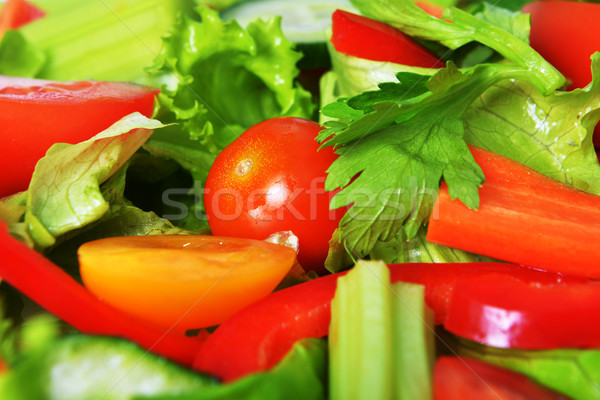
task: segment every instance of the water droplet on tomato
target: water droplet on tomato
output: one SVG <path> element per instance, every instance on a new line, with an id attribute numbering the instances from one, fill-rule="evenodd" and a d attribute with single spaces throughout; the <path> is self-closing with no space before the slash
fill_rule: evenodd
<path id="1" fill-rule="evenodd" d="M 252 159 L 248 158 L 245 159 L 239 162 L 236 168 L 236 174 L 242 176 L 246 174 L 252 169 L 253 163 Z"/>

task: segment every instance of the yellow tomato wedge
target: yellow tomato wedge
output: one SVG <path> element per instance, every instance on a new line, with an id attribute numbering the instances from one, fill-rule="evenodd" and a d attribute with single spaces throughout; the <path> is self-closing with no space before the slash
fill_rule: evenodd
<path id="1" fill-rule="evenodd" d="M 294 264 L 296 256 L 295 250 L 284 246 L 256 240 L 226 237 L 202 236 L 152 236 L 116 237 L 89 242 L 81 246 L 78 252 L 81 276 L 85 286 L 94 294 L 111 305 L 131 315 L 165 328 L 180 332 L 219 324 L 238 310 L 272 292 Z"/>

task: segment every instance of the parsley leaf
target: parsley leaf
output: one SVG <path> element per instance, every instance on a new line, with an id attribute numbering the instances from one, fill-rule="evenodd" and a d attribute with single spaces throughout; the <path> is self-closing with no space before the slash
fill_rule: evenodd
<path id="1" fill-rule="evenodd" d="M 317 139 L 325 146 L 335 146 L 340 157 L 330 166 L 325 186 L 327 191 L 342 188 L 332 199 L 331 208 L 337 208 L 351 205 L 340 224 L 340 238 L 345 247 L 356 257 L 363 257 L 370 253 L 377 242 L 393 239 L 403 228 L 408 239 L 412 238 L 431 215 L 441 179 L 447 182 L 452 198 L 457 198 L 470 208 L 476 209 L 479 205 L 478 188 L 484 181 L 483 173 L 474 160 L 464 139 L 463 115 L 471 104 L 489 87 L 503 79 L 529 79 L 532 73 L 523 67 L 492 64 L 482 64 L 461 72 L 450 62 L 447 68 L 441 70 L 431 77 L 423 76 L 427 91 L 422 90 L 423 85 L 415 80 L 414 74 L 397 74 L 398 83 L 379 84 L 379 90 L 364 93 L 325 107 L 322 113 L 339 120 L 329 122 Z"/>

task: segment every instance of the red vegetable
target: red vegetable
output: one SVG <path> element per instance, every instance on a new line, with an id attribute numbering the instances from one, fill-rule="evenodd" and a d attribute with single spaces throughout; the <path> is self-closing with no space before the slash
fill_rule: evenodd
<path id="1" fill-rule="evenodd" d="M 0 39 L 4 32 L 9 29 L 15 29 L 41 18 L 45 15 L 44 11 L 36 6 L 32 3 L 26 0 L 7 0 L 1 8 L 0 11 Z"/>
<path id="2" fill-rule="evenodd" d="M 556 1 L 545 0 L 531 2 L 524 5 L 522 11 L 531 15 L 531 22 L 530 45 L 571 81 L 569 89 L 585 87 L 592 80 L 590 58 L 593 53 L 600 50 L 600 4 L 586 2 Z"/>
<path id="3" fill-rule="evenodd" d="M 127 83 L 86 81 L 76 82 L 60 82 L 0 76 L 0 127 L 0 141 L 3 145 L 0 149 L 0 197 L 26 189 L 37 161 L 42 158 L 49 147 L 56 142 L 76 143 L 87 139 L 107 128 L 122 117 L 136 111 L 148 116 L 152 114 L 155 94 L 159 91 L 149 87 Z"/>
<path id="4" fill-rule="evenodd" d="M 434 400 L 553 400 L 564 399 L 560 395 L 531 381 L 525 376 L 509 370 L 494 366 L 472 358 L 443 356 L 437 359 L 434 368 Z"/>
<path id="5" fill-rule="evenodd" d="M 265 370 L 275 365 L 291 348 L 295 341 L 308 337 L 320 337 L 328 334 L 330 319 L 330 303 L 333 298 L 338 278 L 341 274 L 336 274 L 323 277 L 276 292 L 242 310 L 220 325 L 205 342 L 194 364 L 195 369 L 218 376 L 225 380 L 230 381 L 248 374 Z M 492 273 L 514 274 L 526 282 L 535 281 L 553 283 L 562 281 L 563 277 L 504 263 L 441 264 L 414 264 L 389 265 L 392 283 L 401 280 L 425 285 L 427 304 L 434 309 L 437 321 L 445 321 L 449 302 L 457 282 L 469 276 L 481 276 Z"/>
<path id="6" fill-rule="evenodd" d="M 600 314 L 600 283 L 593 281 L 576 283 L 574 282 L 558 284 L 523 282 L 506 275 L 490 275 L 476 279 L 465 279 L 458 283 L 448 310 L 447 320 L 445 326 L 447 330 L 468 339 L 491 346 L 505 348 L 534 349 L 579 348 L 600 347 L 600 326 L 593 321 L 593 316 Z"/>
<path id="7" fill-rule="evenodd" d="M 559 273 L 590 278 L 600 278 L 600 248 L 597 244 L 597 239 L 600 235 L 600 197 L 582 192 L 545 176 L 514 161 L 491 152 L 472 147 L 472 154 L 486 176 L 486 181 L 479 190 L 480 204 L 478 211 L 469 209 L 460 201 L 450 199 L 447 185 L 442 185 L 428 228 L 427 241 L 461 249 L 503 260 L 531 266 Z"/>
<path id="8" fill-rule="evenodd" d="M 563 282 L 587 282 L 587 280 L 573 277 L 565 277 L 561 275 L 542 271 L 507 263 L 483 262 L 479 263 L 424 263 L 394 264 L 389 266 L 392 281 L 403 281 L 425 285 L 425 297 L 427 305 L 434 311 L 436 324 L 445 324 L 453 294 L 458 283 L 467 278 L 477 279 L 492 274 L 500 274 L 513 277 L 525 283 L 536 282 L 547 284 L 555 284 Z"/>
<path id="9" fill-rule="evenodd" d="M 550 1 L 544 0 L 527 3 L 523 6 L 522 12 L 531 14 L 530 45 L 571 81 L 568 89 L 582 88 L 591 82 L 592 77 L 590 56 L 595 52 L 600 50 L 600 4 L 586 2 L 566 1 Z M 594 144 L 600 147 L 600 123 L 596 128 L 594 134 Z"/>
<path id="10" fill-rule="evenodd" d="M 214 235 L 240 237 L 262 240 L 277 232 L 292 231 L 299 239 L 298 260 L 305 269 L 325 272 L 323 265 L 328 251 L 328 243 L 343 214 L 343 210 L 329 210 L 329 202 L 333 194 L 324 190 L 326 170 L 337 157 L 331 148 L 320 149 L 315 139 L 322 127 L 315 122 L 298 118 L 285 117 L 266 120 L 251 127 L 219 154 L 210 170 L 206 183 L 205 202 L 210 228 Z"/>
<path id="11" fill-rule="evenodd" d="M 47 310 L 84 333 L 116 336 L 128 339 L 151 351 L 188 366 L 192 364 L 193 358 L 201 343 L 199 340 L 171 333 L 167 330 L 161 330 L 141 322 L 121 312 L 102 302 L 71 278 L 68 274 L 48 260 L 9 235 L 5 224 L 0 221 L 0 252 L 2 259 L 0 266 L 0 277 Z"/>
<path id="12" fill-rule="evenodd" d="M 427 49 L 399 30 L 387 24 L 362 16 L 337 9 L 332 16 L 332 33 L 331 42 L 338 52 L 361 58 L 378 61 L 392 62 L 412 66 L 427 68 L 440 68 L 446 65 Z"/>

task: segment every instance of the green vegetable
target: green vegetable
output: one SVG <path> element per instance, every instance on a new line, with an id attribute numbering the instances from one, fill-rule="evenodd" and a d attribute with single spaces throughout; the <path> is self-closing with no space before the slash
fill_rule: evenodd
<path id="1" fill-rule="evenodd" d="M 331 23 L 331 15 L 337 9 L 342 9 L 350 11 L 356 11 L 348 0 L 250 0 L 242 2 L 222 11 L 221 16 L 226 22 L 234 19 L 244 27 L 249 23 L 259 18 L 265 19 L 281 16 L 282 20 L 282 30 L 286 38 L 295 44 L 297 50 L 304 55 L 297 65 L 300 69 L 322 68 L 329 68 L 330 62 L 327 47 L 326 29 Z"/>
<path id="2" fill-rule="evenodd" d="M 57 239 L 95 223 L 105 216 L 109 218 L 129 216 L 137 216 L 131 225 L 144 229 L 146 234 L 150 233 L 157 223 L 165 230 L 174 229 L 168 222 L 130 206 L 122 197 L 125 180 L 125 171 L 121 168 L 155 130 L 164 126 L 159 122 L 145 117 L 137 112 L 125 117 L 91 139 L 74 145 L 68 144 L 56 144 L 49 149 L 45 157 L 38 162 L 25 198 L 24 195 L 3 199 L 2 214 L 8 217 L 9 229 L 20 236 L 26 243 L 41 249 L 56 245 Z M 115 220 L 116 229 L 121 235 L 134 232 L 126 232 L 128 223 L 126 219 Z M 101 186 L 106 180 L 109 184 Z M 155 220 L 153 225 L 148 219 Z"/>
<path id="3" fill-rule="evenodd" d="M 161 47 L 161 36 L 171 25 L 176 14 L 189 8 L 191 0 L 92 0 L 88 1 L 72 0 L 55 0 L 46 2 L 42 6 L 47 12 L 46 17 L 25 26 L 17 32 L 5 36 L 0 44 L 0 73 L 34 77 L 55 80 L 85 80 L 90 78 L 100 80 L 143 80 L 145 67 L 151 64 Z M 9 55 L 2 51 L 11 48 L 14 52 Z M 23 60 L 28 60 L 26 64 L 22 65 Z"/>
<path id="4" fill-rule="evenodd" d="M 248 400 L 252 399 L 261 400 L 286 400 L 290 398 L 309 400 L 325 400 L 327 391 L 327 349 L 326 342 L 321 339 L 305 339 L 296 343 L 290 352 L 274 368 L 267 372 L 251 375 L 230 383 L 218 386 L 204 387 L 197 390 L 187 391 L 180 394 L 173 393 L 155 396 L 140 396 L 135 399 L 158 400 L 206 400 L 229 399 Z"/>
<path id="5" fill-rule="evenodd" d="M 328 123 L 330 128 L 322 131 L 318 138 L 326 146 L 336 146 L 339 157 L 329 168 L 326 183 L 326 190 L 343 189 L 333 197 L 331 205 L 334 209 L 354 203 L 340 223 L 342 243 L 358 258 L 369 254 L 377 242 L 393 239 L 403 228 L 408 239 L 412 239 L 430 216 L 442 176 L 448 184 L 452 198 L 458 198 L 470 208 L 478 208 L 478 188 L 484 181 L 483 174 L 472 158 L 464 138 L 463 115 L 469 107 L 487 88 L 504 79 L 527 79 L 531 73 L 520 67 L 490 64 L 482 64 L 462 72 L 450 64 L 431 77 L 404 72 L 397 75 L 398 83 L 382 83 L 378 91 L 368 92 L 340 102 L 333 103 L 323 109 L 323 114 L 340 119 Z"/>
<path id="6" fill-rule="evenodd" d="M 524 41 L 510 33 L 485 20 L 454 7 L 448 8 L 444 11 L 444 17 L 453 22 L 448 22 L 429 15 L 409 0 L 352 0 L 352 2 L 364 15 L 389 24 L 401 30 L 408 35 L 427 40 L 436 41 L 452 49 L 456 49 L 470 42 L 477 42 L 487 46 L 499 53 L 507 59 L 531 72 L 530 80 L 538 90 L 545 94 L 549 94 L 564 85 L 565 79 L 553 66 L 546 61 Z M 518 28 L 513 32 L 521 32 L 523 28 Z M 498 24 L 498 18 L 494 18 L 493 22 Z"/>
<path id="7" fill-rule="evenodd" d="M 383 262 L 359 261 L 348 274 L 338 279 L 336 292 L 331 304 L 332 314 L 329 337 L 330 349 L 330 385 L 331 399 L 432 399 L 432 372 L 434 352 L 433 346 L 432 313 L 428 311 L 424 301 L 424 287 L 405 283 L 390 284 L 389 270 Z"/>
<path id="8" fill-rule="evenodd" d="M 528 376 L 539 383 L 565 395 L 574 400 L 584 400 L 600 398 L 600 351 L 596 350 L 559 349 L 555 350 L 531 351 L 524 351 L 487 347 L 461 340 L 459 344 L 455 349 L 459 355 L 477 358 L 486 362 L 518 372 Z"/>
<path id="9" fill-rule="evenodd" d="M 149 353 L 130 342 L 114 338 L 73 335 L 54 340 L 35 351 L 23 353 L 8 373 L 0 376 L 0 397 L 4 400 L 34 399 L 39 400 L 84 400 L 101 399 L 110 400 L 131 399 L 135 395 L 165 393 L 179 393 L 186 390 L 208 387 L 215 384 L 212 379 L 187 370 Z"/>

